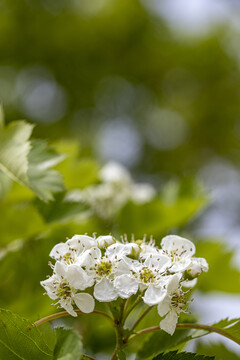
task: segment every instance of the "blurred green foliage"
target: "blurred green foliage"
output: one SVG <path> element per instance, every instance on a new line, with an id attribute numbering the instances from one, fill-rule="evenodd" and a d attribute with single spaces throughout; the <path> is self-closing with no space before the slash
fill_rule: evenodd
<path id="1" fill-rule="evenodd" d="M 4 106 L 7 125 L 17 118 L 26 118 L 32 123 L 38 123 L 30 140 L 36 151 L 25 151 L 23 162 L 41 170 L 37 180 L 42 185 L 42 169 L 48 169 L 48 161 L 63 178 L 65 191 L 60 177 L 45 182 L 40 190 L 21 177 L 27 174 L 26 169 L 20 177 L 14 171 L 9 181 L 9 169 L 0 172 L 0 300 L 0 307 L 7 308 L 33 321 L 56 311 L 48 298 L 42 296 L 43 291 L 39 283 L 49 273 L 48 254 L 54 245 L 78 233 L 112 234 L 118 237 L 126 233 L 130 237 L 132 233 L 141 238 L 144 234 L 153 235 L 158 243 L 165 234 L 174 232 L 193 238 L 194 222 L 210 201 L 196 180 L 199 170 L 211 160 L 222 157 L 239 169 L 240 131 L 240 104 L 239 100 L 240 68 L 237 58 L 228 53 L 227 38 L 232 35 L 229 26 L 221 26 L 203 37 L 184 39 L 173 33 L 163 19 L 147 10 L 139 0 L 105 0 L 98 11 L 86 1 L 4 0 L 0 5 L 0 100 Z M 150 179 L 156 186 L 158 193 L 155 199 L 142 206 L 129 201 L 112 220 L 105 220 L 90 212 L 84 203 L 65 201 L 70 190 L 80 190 L 99 183 L 99 170 L 104 160 L 121 155 L 129 148 L 130 153 L 122 159 L 139 179 Z M 199 280 L 198 289 L 205 292 L 217 291 L 239 293 L 240 272 L 232 263 L 233 254 L 217 239 L 210 241 L 198 242 L 196 255 L 206 257 L 211 269 Z M 63 323 L 73 326 L 83 334 L 83 345 L 92 354 L 111 351 L 114 335 L 111 327 L 103 320 L 84 315 L 75 321 L 68 319 Z M 184 333 L 176 332 L 173 338 L 162 334 L 156 334 L 138 339 L 131 345 L 140 360 L 146 357 L 152 342 L 156 354 L 166 349 L 157 343 L 164 340 L 174 346 Z M 216 360 L 221 359 L 221 352 L 234 359 L 228 350 L 215 346 L 199 345 L 199 353 L 216 354 Z M 0 163 L 9 158 L 9 150 L 0 142 Z M 155 325 L 156 317 L 154 313 L 141 325 L 145 327 Z M 44 142 L 35 139 L 43 138 L 53 143 L 54 150 Z M 103 136 L 109 132 L 112 142 Z M 18 159 L 13 157 L 13 164 L 19 165 Z M 185 322 L 192 321 L 191 316 L 186 316 Z M 54 195 L 54 200 L 47 203 L 41 200 L 49 200 Z M 4 119 L 0 113 L 1 129 Z M 113 132 L 115 128 L 119 129 L 119 135 Z M 185 345 L 179 341 L 178 349 Z M 124 142 L 130 132 L 130 140 Z M 14 148 L 14 140 L 8 143 Z M 108 147 L 102 152 L 106 142 Z"/>
<path id="2" fill-rule="evenodd" d="M 82 147 L 86 153 L 94 151 L 97 156 L 98 152 L 95 146 L 101 123 L 128 116 L 141 139 L 143 147 L 135 164 L 135 171 L 153 174 L 158 171 L 180 175 L 194 172 L 212 156 L 223 156 L 237 164 L 239 151 L 239 88 L 240 72 L 237 58 L 229 56 L 227 38 L 232 35 L 227 27 L 220 27 L 206 36 L 188 40 L 177 39 L 160 17 L 148 12 L 139 0 L 105 0 L 99 12 L 85 0 L 58 1 L 58 5 L 54 1 L 36 0 L 32 2 L 24 0 L 4 0 L 1 6 L 0 27 L 0 96 L 6 108 L 8 120 L 26 117 L 30 120 L 39 122 L 44 121 L 35 131 L 36 135 L 53 139 L 62 138 L 62 134 L 82 141 Z M 30 96 L 34 91 L 41 97 L 44 93 L 46 82 L 56 90 L 54 86 L 59 86 L 64 93 L 64 98 L 56 96 L 56 102 L 50 103 L 45 98 L 39 102 Z M 168 119 L 167 127 L 158 113 L 158 108 L 169 110 L 179 115 L 182 121 Z M 168 141 L 167 145 L 158 141 L 153 136 L 163 132 Z M 56 115 L 50 104 L 57 109 L 66 104 L 60 115 Z M 180 125 L 179 133 L 183 132 L 183 139 L 178 139 L 179 146 L 175 136 Z M 44 113 L 43 109 L 48 104 L 50 108 L 49 112 Z"/>

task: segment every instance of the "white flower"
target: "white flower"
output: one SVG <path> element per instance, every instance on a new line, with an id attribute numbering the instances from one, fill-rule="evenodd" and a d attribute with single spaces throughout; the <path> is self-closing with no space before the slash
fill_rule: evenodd
<path id="1" fill-rule="evenodd" d="M 112 261 L 112 257 L 108 257 L 107 255 L 103 256 L 99 248 L 95 247 L 86 251 L 81 258 L 80 263 L 82 267 L 84 267 L 86 272 L 91 279 L 95 281 L 94 292 L 94 296 L 97 300 L 102 302 L 106 301 L 107 302 L 111 301 L 116 300 L 118 296 L 117 292 L 114 288 L 113 282 L 114 278 L 114 274 L 116 267 L 116 262 Z"/>
<path id="2" fill-rule="evenodd" d="M 174 235 L 170 235 L 165 237 L 164 237 L 161 242 L 162 249 L 163 253 L 170 257 L 172 262 L 172 266 L 169 270 L 170 272 L 174 272 L 183 271 L 187 269 L 191 263 L 192 259 L 192 257 L 195 253 L 195 245 L 190 241 L 184 238 Z"/>
<path id="3" fill-rule="evenodd" d="M 187 275 L 191 278 L 193 279 L 199 276 L 203 272 L 201 271 L 207 272 L 208 270 L 208 265 L 207 261 L 203 258 L 192 258 L 191 262 L 189 266 L 186 270 Z"/>
<path id="4" fill-rule="evenodd" d="M 92 296 L 86 293 L 77 293 L 77 289 L 71 286 L 68 281 L 65 273 L 63 264 L 57 262 L 55 266 L 55 272 L 51 277 L 46 280 L 41 282 L 41 284 L 45 289 L 49 297 L 54 300 L 58 300 L 57 303 L 63 308 L 71 315 L 76 317 L 77 313 L 74 311 L 73 307 L 74 301 L 77 306 L 82 312 L 86 313 L 93 312 L 95 304 L 94 300 Z"/>
<path id="5" fill-rule="evenodd" d="M 112 236 L 108 235 L 109 236 L 100 236 L 96 239 L 96 243 L 97 245 L 100 249 L 105 248 L 115 243 L 116 241 Z"/>
<path id="6" fill-rule="evenodd" d="M 165 295 L 162 299 L 158 304 L 158 312 L 161 317 L 164 316 L 166 317 L 160 322 L 160 328 L 168 333 L 172 335 L 174 333 L 180 312 L 183 311 L 184 307 L 186 306 L 187 302 L 185 298 L 185 293 L 181 289 L 179 283 L 181 276 L 180 273 L 168 276 L 165 280 L 166 291 Z"/>
<path id="7" fill-rule="evenodd" d="M 205 259 L 192 257 L 195 253 L 195 246 L 191 241 L 172 234 L 162 239 L 162 249 L 158 249 L 153 240 L 147 243 L 145 239 L 128 242 L 119 242 L 110 235 L 93 238 L 86 235 L 75 235 L 64 243 L 56 244 L 49 255 L 56 260 L 55 265 L 51 264 L 53 275 L 48 279 L 40 283 L 46 290 L 48 295 L 73 316 L 76 316 L 75 305 L 83 312 L 92 312 L 94 308 L 94 298 L 101 302 L 110 302 L 115 300 L 119 297 L 126 299 L 140 292 L 143 300 L 148 306 L 158 305 L 158 312 L 161 317 L 160 327 L 170 334 L 174 332 L 180 312 L 185 310 L 187 304 L 186 296 L 181 287 L 194 286 L 200 273 L 208 270 L 208 265 Z M 92 287 L 93 296 L 83 291 Z"/>
<path id="8" fill-rule="evenodd" d="M 160 282 L 163 276 L 163 274 L 171 263 L 170 259 L 164 255 L 157 254 L 148 256 L 143 262 L 136 261 L 127 258 L 123 261 L 127 262 L 132 272 L 131 278 L 135 277 L 140 287 L 140 291 L 147 289 L 143 297 L 143 301 L 150 306 L 157 304 L 162 298 L 165 291 L 162 287 Z M 125 292 L 129 291 L 127 284 L 123 284 L 122 288 Z"/>
<path id="9" fill-rule="evenodd" d="M 148 282 L 148 287 L 144 295 L 143 300 L 146 304 L 150 306 L 158 304 L 164 297 L 165 296 L 167 291 L 167 287 L 166 285 L 169 280 L 169 276 L 163 276 L 162 274 L 166 269 L 169 263 L 167 259 L 162 258 L 159 265 L 155 267 L 152 267 L 152 269 L 146 268 L 148 269 L 146 272 L 149 277 L 148 273 L 149 274 L 152 273 L 154 277 L 149 279 L 147 282 L 144 278 L 145 284 L 146 286 Z M 140 274 L 145 276 L 144 272 Z"/>
<path id="10" fill-rule="evenodd" d="M 155 246 L 155 242 L 152 240 L 149 241 L 151 242 L 142 241 L 140 245 L 141 251 L 140 255 L 140 259 L 144 259 L 150 256 L 150 255 L 154 255 L 159 256 L 157 255 L 162 255 L 162 252 Z"/>
<path id="11" fill-rule="evenodd" d="M 148 183 L 140 183 L 138 184 L 132 184 L 131 189 L 131 199 L 137 204 L 144 204 L 151 201 L 156 195 L 156 191 L 152 185 Z"/>
<path id="12" fill-rule="evenodd" d="M 49 256 L 56 260 L 63 262 L 67 264 L 72 264 L 76 262 L 77 257 L 87 249 L 88 249 L 95 245 L 95 240 L 92 238 L 88 236 L 84 235 L 76 235 L 64 243 L 60 243 L 54 246 L 52 250 L 51 251 Z"/>
<path id="13" fill-rule="evenodd" d="M 131 177 L 127 169 L 119 163 L 115 162 L 108 162 L 101 170 L 99 176 L 102 181 L 106 183 L 130 184 L 131 182 Z"/>
<path id="14" fill-rule="evenodd" d="M 107 256 L 113 260 L 118 260 L 122 259 L 126 256 L 131 255 L 135 256 L 133 255 L 139 254 L 140 250 L 138 244 L 132 242 L 128 243 L 119 243 L 119 242 L 109 246 L 106 251 L 106 256 Z"/>

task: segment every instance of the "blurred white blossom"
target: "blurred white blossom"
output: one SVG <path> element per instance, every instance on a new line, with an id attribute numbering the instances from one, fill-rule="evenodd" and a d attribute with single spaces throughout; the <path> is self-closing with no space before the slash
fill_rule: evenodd
<path id="1" fill-rule="evenodd" d="M 143 204 L 152 201 L 156 195 L 156 191 L 152 185 L 148 183 L 134 183 L 128 170 L 120 164 L 115 162 L 109 162 L 100 170 L 99 177 L 101 183 L 89 186 L 82 190 L 74 190 L 68 193 L 66 200 L 71 201 L 78 201 L 87 204 L 94 213 L 101 218 L 108 220 L 114 219 L 114 217 L 128 201 L 132 201 L 137 204 Z"/>

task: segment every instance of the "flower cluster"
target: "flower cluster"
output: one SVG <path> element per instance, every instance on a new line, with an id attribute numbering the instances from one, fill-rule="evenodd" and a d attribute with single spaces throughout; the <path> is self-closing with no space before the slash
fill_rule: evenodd
<path id="1" fill-rule="evenodd" d="M 101 302 L 111 302 L 119 298 L 126 299 L 138 293 L 142 298 L 143 302 L 149 306 L 157 305 L 159 315 L 163 318 L 160 323 L 160 328 L 173 335 L 180 313 L 186 310 L 187 304 L 186 293 L 183 288 L 194 286 L 200 273 L 208 270 L 208 265 L 205 259 L 193 257 L 195 253 L 195 246 L 190 240 L 174 235 L 167 236 L 162 239 L 160 250 L 153 241 L 139 240 L 129 242 L 126 240 L 121 242 L 110 236 L 90 237 L 86 235 L 76 235 L 64 243 L 56 244 L 49 255 L 56 261 L 54 265 L 50 263 L 53 270 L 53 275 L 41 283 L 50 298 L 56 300 L 58 304 L 73 316 L 77 315 L 74 309 L 74 304 L 83 312 L 88 313 L 94 311 L 95 299 Z"/>
<path id="2" fill-rule="evenodd" d="M 114 162 L 109 162 L 100 170 L 99 179 L 101 183 L 89 186 L 82 190 L 74 190 L 69 193 L 66 198 L 67 201 L 78 201 L 87 204 L 94 213 L 101 218 L 110 219 L 119 212 L 120 209 L 130 200 L 138 204 L 143 204 L 152 200 L 156 195 L 156 191 L 152 185 L 148 183 L 134 183 L 127 169 L 118 163 Z"/>

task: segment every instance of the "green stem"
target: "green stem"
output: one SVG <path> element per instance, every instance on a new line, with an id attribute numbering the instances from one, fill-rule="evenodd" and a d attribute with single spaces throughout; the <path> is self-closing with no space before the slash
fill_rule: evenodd
<path id="1" fill-rule="evenodd" d="M 123 342 L 124 340 L 124 343 L 128 343 L 127 342 L 133 331 L 144 317 L 145 317 L 152 308 L 153 307 L 148 307 L 142 314 L 134 323 L 131 328 L 130 327 L 129 334 L 124 338 Z"/>
<path id="2" fill-rule="evenodd" d="M 116 336 L 116 345 L 114 351 L 112 355 L 111 360 L 117 360 L 117 354 L 119 350 L 120 350 L 124 347 L 123 338 L 123 333 L 124 315 L 123 315 L 126 308 L 126 303 L 127 301 L 123 302 L 122 301 L 120 307 L 119 316 L 118 317 L 114 319 L 115 328 Z M 114 313 L 112 311 L 112 313 L 114 317 Z"/>
<path id="3" fill-rule="evenodd" d="M 219 334 L 235 342 L 240 345 L 240 340 L 231 335 L 230 335 L 223 330 L 206 325 L 196 324 L 177 324 L 176 328 L 179 329 L 199 329 L 204 330 L 210 332 L 214 332 Z M 129 337 L 128 341 L 130 341 L 134 339 L 138 336 L 149 332 L 162 330 L 157 326 L 155 327 L 147 328 L 139 331 Z"/>
<path id="4" fill-rule="evenodd" d="M 34 324 L 36 327 L 45 323 L 53 320 L 59 318 L 71 315 L 68 312 L 64 311 L 65 312 L 61 312 L 50 315 L 39 320 L 34 323 Z M 93 312 L 89 314 L 95 314 L 103 316 L 113 323 L 113 319 L 108 315 L 102 312 L 98 311 L 93 311 Z M 79 310 L 75 310 L 76 313 L 79 314 L 85 314 Z"/>
<path id="5" fill-rule="evenodd" d="M 123 324 L 124 324 L 127 318 L 132 311 L 140 302 L 142 298 L 142 295 L 139 295 L 133 304 L 128 310 L 126 307 L 125 311 L 126 310 L 122 320 Z"/>

